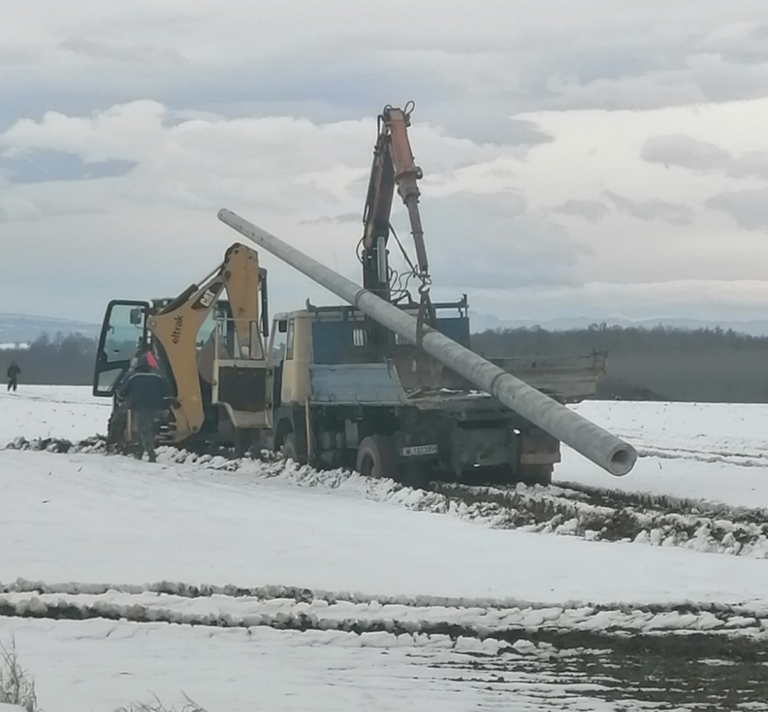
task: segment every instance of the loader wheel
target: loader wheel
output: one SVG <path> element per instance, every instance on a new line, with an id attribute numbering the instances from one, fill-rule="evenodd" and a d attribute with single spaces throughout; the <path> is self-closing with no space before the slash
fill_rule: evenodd
<path id="1" fill-rule="evenodd" d="M 107 429 L 107 436 L 106 440 L 108 445 L 114 448 L 117 452 L 122 452 L 126 450 L 128 444 L 125 437 L 125 432 L 127 425 L 127 412 L 124 410 L 113 411 L 109 418 Z"/>
<path id="2" fill-rule="evenodd" d="M 525 465 L 520 468 L 519 475 L 520 481 L 529 486 L 535 485 L 546 486 L 550 486 L 552 482 L 553 465 Z"/>
<path id="3" fill-rule="evenodd" d="M 303 456 L 298 446 L 297 438 L 294 433 L 288 433 L 284 438 L 281 449 L 281 453 L 284 460 L 291 460 L 301 465 L 306 464 L 306 457 Z"/>
<path id="4" fill-rule="evenodd" d="M 395 445 L 389 437 L 374 434 L 363 439 L 358 448 L 355 470 L 365 476 L 379 478 L 399 480 L 400 473 L 396 457 Z"/>

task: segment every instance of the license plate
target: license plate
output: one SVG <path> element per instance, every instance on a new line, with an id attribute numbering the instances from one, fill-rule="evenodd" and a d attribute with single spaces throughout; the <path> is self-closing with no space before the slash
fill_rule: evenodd
<path id="1" fill-rule="evenodd" d="M 438 447 L 435 443 L 431 445 L 422 445 L 407 447 L 403 448 L 401 452 L 404 457 L 408 457 L 428 455 L 434 455 L 438 453 Z"/>

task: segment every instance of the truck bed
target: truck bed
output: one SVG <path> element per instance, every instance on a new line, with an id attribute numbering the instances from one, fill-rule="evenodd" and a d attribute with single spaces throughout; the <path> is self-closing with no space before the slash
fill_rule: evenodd
<path id="1" fill-rule="evenodd" d="M 469 409 L 495 407 L 494 401 L 489 394 L 472 388 L 463 378 L 423 354 L 417 357 L 403 358 L 377 363 L 315 364 L 309 367 L 312 401 L 321 404 L 388 406 L 411 406 L 424 409 L 463 408 Z M 520 358 L 493 358 L 487 359 L 535 388 L 562 403 L 576 403 L 594 395 L 598 382 L 605 375 L 606 353 L 595 353 L 588 356 L 579 356 Z"/>

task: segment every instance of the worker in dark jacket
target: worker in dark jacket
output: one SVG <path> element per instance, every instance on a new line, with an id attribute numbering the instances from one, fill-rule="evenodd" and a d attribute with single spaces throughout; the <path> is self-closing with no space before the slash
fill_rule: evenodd
<path id="1" fill-rule="evenodd" d="M 167 396 L 169 395 L 166 381 L 158 371 L 151 368 L 145 360 L 137 365 L 135 371 L 127 380 L 121 389 L 122 395 L 126 398 L 128 407 L 135 421 L 138 434 L 138 448 L 135 454 L 137 459 L 142 459 L 144 452 L 148 453 L 150 462 L 156 462 L 156 453 L 154 448 L 157 431 L 157 424 Z"/>
<path id="2" fill-rule="evenodd" d="M 17 390 L 18 382 L 18 378 L 21 373 L 21 369 L 16 363 L 15 361 L 12 361 L 7 370 L 7 374 L 8 382 L 7 390 L 9 391 L 13 390 L 14 392 Z"/>

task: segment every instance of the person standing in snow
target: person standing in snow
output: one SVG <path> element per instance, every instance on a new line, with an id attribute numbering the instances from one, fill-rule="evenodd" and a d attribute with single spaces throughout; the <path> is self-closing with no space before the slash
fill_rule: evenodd
<path id="1" fill-rule="evenodd" d="M 7 370 L 7 374 L 8 382 L 7 390 L 16 392 L 18 384 L 18 378 L 21 373 L 21 369 L 16 363 L 15 361 L 12 361 Z"/>
<path id="2" fill-rule="evenodd" d="M 141 360 L 136 366 L 133 374 L 129 377 L 121 388 L 122 394 L 127 399 L 127 405 L 135 421 L 138 435 L 138 448 L 134 454 L 137 459 L 142 459 L 145 452 L 148 454 L 150 463 L 156 461 L 155 443 L 158 421 L 165 404 L 165 399 L 169 395 L 166 381 L 159 372 L 153 369 L 146 360 Z"/>

